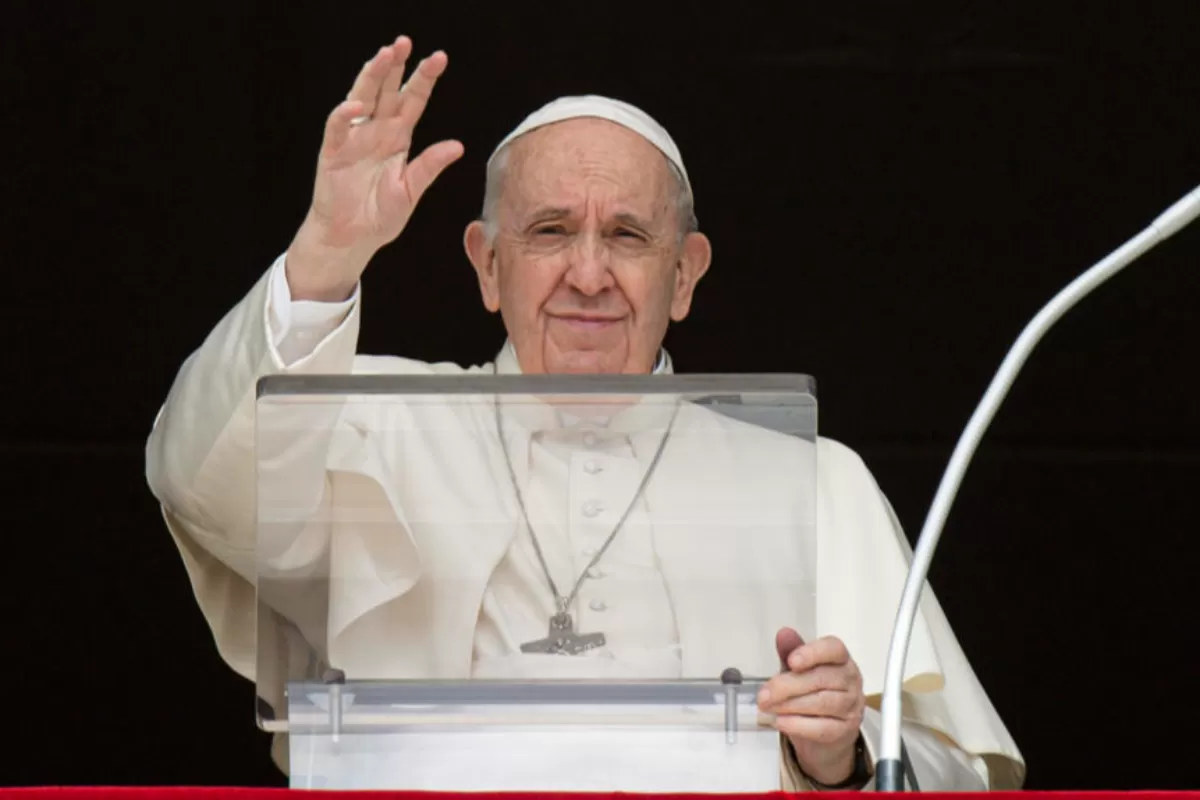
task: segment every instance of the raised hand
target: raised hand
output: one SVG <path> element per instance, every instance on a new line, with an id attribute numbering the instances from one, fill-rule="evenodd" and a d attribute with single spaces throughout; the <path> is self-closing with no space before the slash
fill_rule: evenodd
<path id="1" fill-rule="evenodd" d="M 406 63 L 412 49 L 411 41 L 402 35 L 392 45 L 381 48 L 362 68 L 347 97 L 329 114 L 319 155 L 312 202 L 309 211 L 288 252 L 286 267 L 288 282 L 294 299 L 338 301 L 348 297 L 374 254 L 401 234 L 420 198 L 441 172 L 464 153 L 461 143 L 449 139 L 429 146 L 417 158 L 410 158 L 414 130 L 448 61 L 445 52 L 437 51 L 421 61 L 408 81 L 404 83 Z"/>

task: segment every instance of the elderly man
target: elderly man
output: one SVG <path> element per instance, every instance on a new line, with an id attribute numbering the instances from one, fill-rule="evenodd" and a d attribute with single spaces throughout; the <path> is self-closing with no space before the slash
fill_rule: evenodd
<path id="1" fill-rule="evenodd" d="M 309 212 L 288 249 L 185 363 L 154 426 L 147 448 L 147 473 L 224 659 L 250 680 L 263 663 L 253 652 L 255 509 L 247 488 L 254 480 L 254 388 L 258 378 L 271 374 L 433 373 L 668 374 L 673 367 L 661 344 L 669 323 L 686 318 L 697 284 L 709 267 L 712 248 L 695 223 L 691 187 L 678 149 L 664 130 L 643 112 L 623 103 L 593 96 L 561 99 L 532 114 L 498 146 L 489 162 L 483 214 L 465 229 L 464 244 L 488 311 L 500 313 L 509 336 L 493 364 L 470 368 L 356 355 L 361 277 L 374 254 L 401 234 L 424 191 L 464 152 L 460 143 L 445 140 L 410 158 L 413 131 L 448 60 L 441 51 L 424 59 L 404 83 L 411 42 L 402 36 L 365 63 L 346 99 L 328 116 Z M 788 790 L 868 787 L 878 735 L 877 705 L 887 634 L 904 574 L 906 546 L 894 516 L 860 460 L 842 445 L 819 438 L 817 448 L 820 539 L 842 555 L 822 565 L 838 573 L 821 584 L 822 628 L 831 634 L 808 642 L 782 624 L 768 650 L 784 668 L 766 684 L 759 703 L 780 731 L 780 787 Z M 412 521 L 443 487 L 426 481 L 438 454 L 429 450 L 373 471 L 334 463 L 329 440 L 314 441 L 318 469 L 296 491 L 326 505 L 359 501 L 384 510 L 387 535 L 365 550 L 381 572 L 393 569 L 405 579 L 368 605 L 378 612 L 370 625 L 355 618 L 359 643 L 339 645 L 364 678 L 541 675 L 547 662 L 520 645 L 550 603 L 544 567 L 530 549 L 533 531 L 499 540 L 490 571 L 459 605 L 470 612 L 468 675 L 448 675 L 412 664 L 392 640 L 428 635 L 433 604 L 388 615 L 431 587 L 419 581 L 422 552 L 443 546 L 462 530 L 445 528 L 423 540 Z M 1022 758 L 977 681 L 933 596 L 927 592 L 911 661 L 922 661 L 906 697 L 908 750 L 924 790 L 1012 788 L 1024 781 Z M 325 551 L 356 533 L 326 527 L 311 548 L 289 541 L 280 552 Z M 685 639 L 650 600 L 643 610 L 666 642 Z M 621 541 L 617 522 L 612 559 L 637 561 L 634 531 Z M 570 675 L 588 675 L 602 660 L 556 656 Z M 557 502 L 533 465 L 521 490 Z M 444 510 L 466 499 L 439 497 Z M 429 469 L 411 467 L 411 458 L 428 459 Z M 535 594 L 537 609 L 522 607 Z M 636 568 L 654 571 L 653 559 Z"/>

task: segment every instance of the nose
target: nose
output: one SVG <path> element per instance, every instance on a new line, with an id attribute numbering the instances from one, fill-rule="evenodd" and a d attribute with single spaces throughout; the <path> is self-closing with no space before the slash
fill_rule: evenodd
<path id="1" fill-rule="evenodd" d="M 568 255 L 569 261 L 568 268 L 564 279 L 568 285 L 586 296 L 595 296 L 614 286 L 614 280 L 610 267 L 610 260 L 606 249 L 592 236 L 581 236 Z"/>

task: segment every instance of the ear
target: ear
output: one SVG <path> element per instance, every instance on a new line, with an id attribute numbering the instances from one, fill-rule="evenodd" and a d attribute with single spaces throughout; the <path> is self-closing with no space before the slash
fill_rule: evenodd
<path id="1" fill-rule="evenodd" d="M 712 254 L 711 244 L 705 234 L 694 232 L 687 235 L 683 243 L 676 269 L 675 287 L 671 305 L 671 319 L 676 322 L 681 321 L 688 315 L 696 285 L 707 271 L 711 262 Z"/>
<path id="2" fill-rule="evenodd" d="M 476 270 L 484 306 L 492 313 L 498 312 L 500 305 L 500 296 L 494 247 L 488 240 L 484 225 L 481 221 L 476 220 L 469 224 L 464 233 L 464 246 L 469 259 Z"/>

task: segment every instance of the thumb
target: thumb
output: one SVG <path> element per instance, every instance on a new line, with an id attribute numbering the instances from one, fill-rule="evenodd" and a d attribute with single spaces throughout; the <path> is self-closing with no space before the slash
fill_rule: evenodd
<path id="1" fill-rule="evenodd" d="M 795 629 L 788 627 L 784 627 L 777 632 L 775 642 L 782 669 L 786 671 L 788 669 L 787 664 L 788 656 L 797 649 L 805 644 L 804 640 Z"/>

